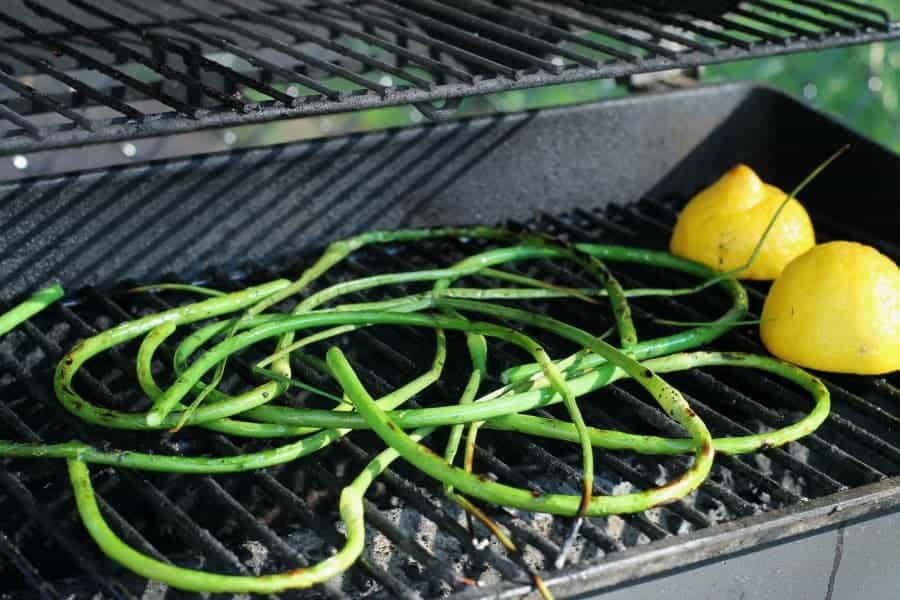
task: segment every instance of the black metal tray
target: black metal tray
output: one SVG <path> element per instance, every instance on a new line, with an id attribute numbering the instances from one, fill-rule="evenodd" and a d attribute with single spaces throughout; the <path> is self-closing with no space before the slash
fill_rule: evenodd
<path id="1" fill-rule="evenodd" d="M 537 112 L 487 118 L 84 173 L 0 185 L 0 295 L 8 302 L 56 277 L 70 290 L 92 287 L 86 296 L 96 300 L 125 280 L 152 281 L 206 277 L 214 271 L 238 278 L 263 263 L 282 265 L 328 241 L 368 229 L 474 222 L 529 221 L 537 214 L 564 215 L 563 226 L 579 227 L 587 214 L 614 237 L 638 216 L 642 224 L 629 230 L 647 245 L 662 247 L 677 205 L 739 160 L 750 164 L 765 178 L 789 187 L 838 146 L 850 142 L 852 149 L 803 194 L 815 220 L 828 235 L 869 241 L 897 260 L 900 217 L 894 201 L 900 157 L 780 92 L 750 84 L 731 84 Z M 861 399 L 852 391 L 871 385 L 869 379 L 833 378 L 838 423 L 823 436 L 864 463 L 875 465 L 888 478 L 868 474 L 839 490 L 788 506 L 610 553 L 548 578 L 563 592 L 580 593 L 634 581 L 650 575 L 801 536 L 854 519 L 870 519 L 900 506 L 900 455 L 897 429 L 859 413 Z M 52 366 L 53 344 L 66 345 L 78 331 L 77 319 L 69 315 L 75 331 L 59 331 L 51 317 L 11 343 L 23 354 L 22 363 L 0 342 L 0 385 L 26 384 L 28 396 L 41 397 L 42 380 L 27 371 Z M 0 502 L 31 502 L 11 473 L 1 469 L 0 486 L 12 494 Z M 91 589 L 91 579 L 55 583 L 60 591 Z M 522 591 L 521 584 L 508 583 L 489 591 L 510 594 Z M 42 505 L 34 504 L 28 513 L 39 528 Z M 833 469 L 865 469 L 837 461 Z M 43 527 L 53 528 L 52 517 L 44 516 Z M 896 389 L 897 377 L 884 380 Z"/>
<path id="2" fill-rule="evenodd" d="M 66 286 L 107 285 L 121 279 L 155 279 L 169 271 L 186 277 L 211 267 L 234 269 L 243 261 L 264 261 L 320 247 L 327 241 L 367 229 L 528 219 L 538 211 L 561 212 L 677 197 L 684 199 L 738 161 L 749 163 L 767 180 L 794 183 L 840 144 L 852 143 L 852 150 L 813 184 L 805 196 L 815 199 L 814 210 L 874 237 L 897 242 L 900 214 L 894 203 L 898 156 L 810 107 L 773 89 L 749 84 L 729 84 L 669 93 L 638 96 L 606 102 L 209 155 L 0 184 L 0 297 L 9 299 L 56 277 Z"/>

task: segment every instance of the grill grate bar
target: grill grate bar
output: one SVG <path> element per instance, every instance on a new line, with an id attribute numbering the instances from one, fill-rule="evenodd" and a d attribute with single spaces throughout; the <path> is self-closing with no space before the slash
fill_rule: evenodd
<path id="1" fill-rule="evenodd" d="M 589 19 L 569 14 L 531 0 L 510 0 L 515 4 L 559 20 L 568 22 L 575 26 L 584 28 L 590 31 L 607 36 L 628 45 L 647 50 L 652 55 L 659 55 L 675 61 L 679 55 L 674 51 L 645 39 L 633 35 L 605 24 L 596 18 Z M 629 60 L 637 60 L 636 56 L 632 55 Z"/>
<path id="2" fill-rule="evenodd" d="M 190 64 L 195 61 L 204 68 L 222 74 L 226 79 L 242 83 L 260 91 L 278 101 L 290 106 L 295 102 L 295 98 L 281 92 L 263 83 L 214 61 L 208 59 L 197 49 L 193 49 L 171 42 L 162 35 L 152 35 L 123 19 L 90 4 L 84 0 L 67 0 L 72 4 L 91 14 L 95 15 L 112 23 L 123 30 L 130 31 L 140 37 L 153 40 L 154 44 L 171 51 L 181 56 L 186 64 Z M 249 108 L 254 108 L 256 104 L 250 104 Z"/>
<path id="3" fill-rule="evenodd" d="M 722 31 L 718 31 L 690 18 L 683 17 L 676 15 L 669 15 L 656 11 L 651 10 L 645 7 L 641 7 L 640 10 L 642 14 L 649 16 L 660 22 L 671 25 L 685 31 L 690 31 L 705 37 L 723 42 L 727 44 L 749 50 L 753 45 L 753 43 L 734 36 Z"/>
<path id="4" fill-rule="evenodd" d="M 242 574 L 247 574 L 247 570 L 237 557 L 210 533 L 202 528 L 162 492 L 145 479 L 136 475 L 128 473 L 126 477 L 132 489 L 136 490 L 146 499 L 153 510 L 163 519 L 171 523 L 185 543 L 203 553 L 215 557 L 219 563 L 233 571 Z M 51 360 L 62 360 L 63 353 L 57 344 L 45 336 L 37 327 L 25 322 L 21 328 L 40 345 Z M 106 404 L 111 406 L 114 395 L 102 382 L 93 377 L 87 369 L 82 368 L 83 379 Z M 96 334 L 96 329 L 88 325 L 65 307 L 61 307 L 61 313 L 70 325 L 88 335 Z M 42 389 L 33 389 L 32 392 L 47 406 L 52 406 L 58 412 L 64 412 L 58 404 Z M 67 420 L 84 439 L 92 439 L 81 422 L 68 415 Z M 35 388 L 23 368 L 12 362 L 18 372 L 15 376 Z"/>
<path id="5" fill-rule="evenodd" d="M 176 71 L 160 61 L 154 60 L 124 44 L 116 41 L 107 36 L 103 36 L 84 26 L 40 4 L 34 0 L 23 0 L 27 5 L 36 13 L 58 23 L 91 40 L 99 46 L 119 55 L 128 57 L 132 60 L 149 68 L 161 75 L 177 81 L 184 85 L 188 90 L 195 91 L 218 100 L 230 108 L 244 112 L 254 109 L 256 104 L 243 102 L 224 92 L 200 82 L 193 76 Z"/>
<path id="6" fill-rule="evenodd" d="M 747 10 L 741 6 L 737 6 L 731 11 L 733 15 L 740 16 L 767 25 L 781 29 L 783 31 L 787 31 L 799 36 L 815 39 L 821 39 L 825 36 L 823 32 L 801 26 L 785 19 L 780 19 L 775 16 L 760 12 L 754 12 Z"/>
<path id="7" fill-rule="evenodd" d="M 478 558 L 487 562 L 505 577 L 515 579 L 523 576 L 520 568 L 507 558 L 495 552 L 489 548 L 481 550 L 474 545 L 470 533 L 459 524 L 457 520 L 442 507 L 438 507 L 427 501 L 427 497 L 422 488 L 414 484 L 408 479 L 397 474 L 396 470 L 389 468 L 380 476 L 383 480 L 397 496 L 403 499 L 419 513 L 433 522 L 445 532 L 453 536 L 462 548 L 466 548 L 469 553 Z M 372 455 L 364 451 L 355 444 L 349 442 L 344 445 L 348 450 L 362 460 L 370 460 Z M 367 516 L 369 509 L 367 504 Z"/>
<path id="8" fill-rule="evenodd" d="M 211 477 L 205 476 L 200 478 L 200 483 L 214 502 L 219 504 L 222 509 L 227 510 L 229 515 L 235 515 L 241 527 L 252 539 L 262 541 L 269 550 L 274 551 L 287 569 L 305 568 L 309 565 L 308 561 L 273 530 L 252 514 L 219 483 Z M 204 503 L 204 509 L 208 508 Z"/>
<path id="9" fill-rule="evenodd" d="M 3 532 L 0 532 L 0 552 L 25 577 L 26 581 L 31 588 L 37 592 L 40 597 L 45 600 L 61 600 L 62 596 L 56 590 L 50 582 L 43 578 L 39 572 L 35 567 L 22 553 L 18 546 L 11 541 Z"/>
<path id="10" fill-rule="evenodd" d="M 281 30 L 292 35 L 296 38 L 305 40 L 344 55 L 372 68 L 381 70 L 397 76 L 409 82 L 422 89 L 430 90 L 434 88 L 434 83 L 378 59 L 353 50 L 344 45 L 310 33 L 293 26 L 277 18 L 259 11 L 243 8 L 231 0 L 220 0 L 221 3 L 234 9 L 239 10 L 250 19 Z"/>
<path id="11" fill-rule="evenodd" d="M 849 11 L 841 9 L 836 6 L 830 5 L 817 0 L 793 0 L 797 3 L 817 10 L 823 14 L 831 14 L 867 27 L 875 29 L 884 30 L 886 26 L 884 20 L 878 20 Z"/>
<path id="12" fill-rule="evenodd" d="M 276 50 L 281 53 L 307 64 L 321 69 L 335 76 L 343 78 L 375 92 L 384 98 L 387 91 L 387 87 L 373 82 L 345 68 L 325 60 L 320 59 L 306 52 L 297 49 L 240 25 L 236 24 L 191 5 L 182 0 L 162 0 L 167 4 L 183 8 L 208 21 L 215 24 L 223 29 L 228 30 Z"/>
<path id="13" fill-rule="evenodd" d="M 500 9 L 480 0 L 476 5 L 480 8 L 500 17 L 511 19 L 528 27 L 536 27 L 551 34 L 559 39 L 564 39 L 584 47 L 590 48 L 603 53 L 632 63 L 638 59 L 635 55 L 605 44 L 592 40 L 588 37 L 575 34 L 565 29 L 547 24 L 539 20 L 514 13 L 506 9 Z M 586 58 L 576 53 L 569 57 L 588 66 L 597 66 L 600 62 L 592 60 L 584 62 Z M 554 48 L 553 52 L 558 53 L 560 49 Z"/>
<path id="14" fill-rule="evenodd" d="M 624 390 L 615 389 L 614 395 L 619 400 L 627 403 L 629 409 L 634 411 L 637 416 L 652 426 L 661 430 L 672 436 L 682 435 L 680 429 L 673 423 L 667 420 L 663 413 L 648 405 L 643 401 Z M 789 468 L 802 472 L 812 479 L 818 482 L 827 493 L 833 493 L 846 487 L 831 477 L 802 463 L 780 448 L 767 450 L 767 455 Z M 717 426 L 721 427 L 731 434 L 746 435 L 752 432 L 736 423 L 732 425 L 728 419 L 702 405 L 698 405 L 698 412 L 702 411 L 704 420 L 712 423 L 708 417 L 712 416 Z M 689 400 L 693 407 L 696 401 L 692 396 Z"/>
<path id="15" fill-rule="evenodd" d="M 533 56 L 520 50 L 506 46 L 502 44 L 455 26 L 451 25 L 409 9 L 404 8 L 383 0 L 370 0 L 370 4 L 395 14 L 406 18 L 424 27 L 451 37 L 454 42 L 496 53 L 514 61 L 524 62 L 532 67 L 541 69 L 550 73 L 558 73 L 563 69 L 553 63 Z"/>
<path id="16" fill-rule="evenodd" d="M 91 131 L 94 127 L 94 123 L 84 117 L 80 114 L 64 106 L 13 77 L 0 70 L 0 83 L 8 88 L 17 92 L 23 97 L 65 117 L 82 128 Z"/>
<path id="17" fill-rule="evenodd" d="M 710 477 L 701 486 L 700 490 L 719 500 L 736 514 L 743 515 L 750 515 L 757 512 L 757 508 L 726 487 L 715 482 Z M 687 520 L 699 525 L 708 526 L 712 524 L 704 514 L 688 506 L 682 500 L 666 506 L 672 508 L 683 506 Z M 621 430 L 628 429 L 622 421 L 604 413 L 593 405 L 588 404 L 585 408 L 584 412 L 601 421 Z M 763 479 L 760 473 L 754 472 L 748 476 L 758 483 Z M 653 481 L 645 476 L 641 475 L 644 479 L 643 485 L 654 485 Z M 615 459 L 631 472 L 635 470 L 619 459 Z M 771 481 L 775 488 L 782 489 L 775 482 Z M 705 520 L 705 524 L 698 519 L 698 515 Z M 721 455 L 716 458 L 732 458 Z M 604 459 L 612 455 L 605 453 Z M 639 476 L 641 472 L 636 472 Z"/>
<path id="18" fill-rule="evenodd" d="M 401 46 L 376 35 L 365 32 L 346 25 L 338 20 L 286 2 L 282 0 L 265 0 L 268 4 L 276 6 L 286 11 L 296 13 L 310 22 L 318 23 L 331 29 L 354 37 L 367 43 L 391 52 L 408 61 L 436 71 L 442 75 L 446 75 L 471 84 L 475 83 L 476 77 L 451 65 L 443 63 L 430 57 L 415 53 Z"/>
<path id="19" fill-rule="evenodd" d="M 475 547 L 469 534 L 446 510 L 436 508 L 428 501 L 425 486 L 416 484 L 397 473 L 395 469 L 388 469 L 380 476 L 380 480 L 395 494 L 407 502 L 407 506 L 415 509 L 422 517 L 431 521 L 453 536 L 462 548 L 477 557 L 488 562 L 506 577 L 517 578 L 522 576 L 521 569 L 506 558 L 490 550 L 480 550 Z M 392 522 L 370 501 L 365 500 L 366 517 L 371 520 L 371 524 L 402 550 L 422 564 L 429 574 L 434 574 L 457 588 L 467 585 L 454 570 L 451 564 L 445 564 L 430 551 L 426 549 L 413 537 L 402 531 Z M 362 463 L 368 462 L 374 457 L 374 453 L 366 451 L 346 437 L 341 446 Z M 340 483 L 335 476 L 317 465 L 318 474 L 337 493 L 340 489 Z"/>
<path id="20" fill-rule="evenodd" d="M 881 393 L 891 397 L 896 400 L 900 400 L 900 389 L 891 384 L 887 379 L 874 379 L 871 384 L 874 389 Z"/>
<path id="21" fill-rule="evenodd" d="M 516 79 L 521 74 L 517 70 L 455 45 L 447 43 L 413 29 L 401 26 L 389 20 L 367 12 L 329 0 L 320 0 L 323 6 L 350 16 L 366 26 L 374 26 L 397 34 L 427 45 L 434 49 L 444 52 L 510 79 Z M 473 76 L 477 83 L 481 76 Z"/>
<path id="22" fill-rule="evenodd" d="M 234 574 L 243 575 L 250 575 L 249 571 L 239 558 L 218 539 L 192 519 L 187 510 L 171 499 L 168 494 L 158 488 L 147 480 L 139 476 L 128 476 L 131 487 L 147 499 L 152 509 L 159 519 L 170 524 L 178 535 L 187 545 L 203 555 L 214 559 L 215 564 Z"/>
<path id="23" fill-rule="evenodd" d="M 783 426 L 787 424 L 787 419 L 776 411 L 768 408 L 741 392 L 728 385 L 709 374 L 701 371 L 686 373 L 685 377 L 693 379 L 698 382 L 698 387 L 727 390 L 721 397 L 727 398 L 727 405 L 749 416 L 757 417 L 766 422 L 767 425 L 774 428 Z M 850 466 L 856 473 L 856 477 L 861 478 L 864 482 L 871 483 L 884 479 L 885 475 L 876 469 L 854 457 L 837 451 L 835 447 L 817 436 L 804 438 L 802 444 L 830 456 L 841 466 L 837 469 L 845 474 L 849 474 Z"/>
<path id="24" fill-rule="evenodd" d="M 633 467 L 610 452 L 603 452 L 600 462 L 608 465 L 623 476 L 627 480 L 649 488 L 656 485 L 652 478 Z M 703 513 L 688 505 L 684 501 L 680 500 L 666 505 L 665 509 L 676 513 L 686 520 L 700 527 L 709 527 L 712 523 Z M 744 515 L 754 514 L 755 510 L 753 506 L 734 495 L 728 499 L 733 501 L 731 507 L 737 514 Z M 549 418 L 554 418 L 549 411 L 535 411 L 535 414 Z M 594 414 L 600 411 L 590 411 Z M 704 484 L 711 483 L 709 479 Z"/>
<path id="25" fill-rule="evenodd" d="M 229 52 L 253 65 L 282 77 L 287 81 L 295 81 L 313 90 L 334 101 L 341 101 L 345 97 L 341 92 L 334 90 L 307 76 L 292 70 L 277 65 L 254 54 L 223 38 L 208 34 L 182 22 L 172 21 L 163 21 L 167 26 L 184 33 L 216 48 Z M 162 18 L 154 13 L 129 0 L 121 0 L 120 3 L 142 14 Z M 297 105 L 299 99 L 291 97 L 291 106 Z"/>
<path id="26" fill-rule="evenodd" d="M 493 7 L 484 3 L 467 0 L 457 3 L 459 8 L 431 0 L 407 0 L 407 4 L 419 7 L 424 10 L 446 16 L 453 21 L 463 23 L 478 31 L 483 31 L 494 35 L 499 39 L 513 43 L 523 44 L 540 52 L 548 53 L 566 57 L 576 62 L 589 67 L 595 68 L 600 65 L 598 61 L 533 36 L 522 33 L 503 25 L 499 25 L 492 21 L 474 14 L 475 10 L 482 10 L 496 16 L 513 19 L 520 23 L 526 22 L 508 11 Z M 552 72 L 560 71 L 560 66 L 545 61 L 538 64 L 543 68 Z M 534 25 L 534 23 L 546 30 L 551 29 L 547 25 L 533 21 L 527 24 Z M 553 68 L 548 68 L 548 63 Z"/>
<path id="27" fill-rule="evenodd" d="M 272 475 L 278 468 L 252 472 L 252 476 L 271 497 L 278 500 L 281 506 L 289 510 L 300 519 L 303 526 L 312 530 L 335 550 L 346 539 L 333 529 L 322 526 L 321 520 L 298 494 Z M 402 585 L 394 584 L 394 578 L 373 564 L 364 555 L 352 569 L 354 571 L 365 570 L 375 579 L 399 595 L 409 594 Z M 214 436 L 212 442 L 216 448 L 228 454 L 235 455 L 241 453 L 240 449 L 224 436 Z M 327 581 L 319 587 L 330 597 L 336 599 L 346 597 L 335 581 Z"/>
<path id="28" fill-rule="evenodd" d="M 885 21 L 889 21 L 890 16 L 886 10 L 878 6 L 864 3 L 853 0 L 831 0 L 831 4 L 839 4 L 851 7 L 877 15 Z"/>
<path id="29" fill-rule="evenodd" d="M 520 474 L 500 459 L 493 452 L 483 447 L 483 443 L 477 445 L 475 454 L 476 464 L 481 464 L 490 472 L 497 474 L 499 478 L 511 484 L 541 493 L 546 493 L 546 488 Z M 622 550 L 625 546 L 622 541 L 611 536 L 601 527 L 589 518 L 583 524 L 579 534 L 606 554 Z M 630 529 L 634 527 L 626 516 L 624 519 Z"/>
<path id="30" fill-rule="evenodd" d="M 745 0 L 746 3 L 757 6 L 771 12 L 781 14 L 788 17 L 801 20 L 818 26 L 826 30 L 833 30 L 843 34 L 849 35 L 853 33 L 853 29 L 851 27 L 818 17 L 807 12 L 798 10 L 782 5 L 776 4 L 767 0 Z"/>
<path id="31" fill-rule="evenodd" d="M 897 416 L 871 403 L 860 396 L 852 392 L 829 381 L 826 384 L 834 397 L 848 404 L 850 407 L 879 421 L 888 429 L 896 433 L 900 432 L 900 417 Z"/>
<path id="32" fill-rule="evenodd" d="M 4 486 L 18 502 L 29 516 L 29 521 L 35 523 L 46 533 L 56 540 L 58 546 L 73 558 L 83 571 L 91 576 L 99 586 L 108 592 L 115 598 L 132 598 L 131 594 L 119 583 L 109 581 L 87 551 L 66 532 L 59 525 L 52 517 L 52 512 L 37 509 L 40 505 L 22 481 L 11 473 L 4 467 L 0 467 L 0 485 Z M 85 429 L 82 424 L 65 413 L 44 388 L 37 385 L 24 365 L 7 351 L 1 350 L 0 355 L 5 365 L 15 379 L 25 384 L 31 396 L 43 405 L 63 414 L 75 431 L 81 432 Z M 20 423 L 17 429 L 28 432 L 26 440 L 37 442 L 42 440 L 14 414 L 12 418 Z M 40 330 L 27 321 L 21 326 L 30 337 L 44 337 Z M 119 522 L 125 521 L 118 513 L 99 501 L 113 521 Z M 142 547 L 153 549 L 150 543 L 137 533 L 132 541 Z M 67 490 L 63 495 L 68 494 L 71 498 L 71 491 Z M 99 475 L 95 472 L 91 477 L 95 478 Z"/>
<path id="33" fill-rule="evenodd" d="M 714 16 L 705 18 L 711 22 L 718 25 L 723 28 L 742 32 L 746 34 L 751 35 L 771 43 L 783 45 L 787 42 L 787 38 L 764 29 L 746 24 L 735 20 L 729 17 L 718 17 Z"/>
<path id="34" fill-rule="evenodd" d="M 30 26 L 0 11 L 0 21 L 20 31 L 24 34 L 58 52 L 69 56 L 97 71 L 114 79 L 125 85 L 141 92 L 150 98 L 155 99 L 186 115 L 196 117 L 200 115 L 200 110 L 189 105 L 166 93 L 157 90 L 152 86 L 144 83 L 70 46 L 42 33 Z"/>
<path id="35" fill-rule="evenodd" d="M 4 104 L 0 104 L 0 117 L 17 125 L 29 133 L 29 135 L 36 139 L 40 139 L 44 137 L 44 135 L 41 129 L 23 116 L 9 108 Z"/>
<path id="36" fill-rule="evenodd" d="M 4 486 L 18 502 L 23 511 L 28 515 L 30 520 L 38 524 L 42 531 L 56 542 L 57 546 L 69 556 L 79 567 L 83 572 L 90 576 L 97 588 L 102 590 L 113 598 L 125 600 L 135 600 L 134 596 L 119 582 L 113 581 L 103 573 L 97 562 L 90 557 L 93 553 L 67 533 L 63 531 L 48 513 L 39 509 L 40 504 L 31 492 L 23 485 L 5 468 L 0 468 L 0 485 Z"/>
<path id="37" fill-rule="evenodd" d="M 140 120 L 144 117 L 143 113 L 127 104 L 107 94 L 102 93 L 78 80 L 55 68 L 47 61 L 20 52 L 7 43 L 0 41 L 0 50 L 15 59 L 31 65 L 55 79 L 90 98 L 110 107 L 131 119 Z"/>
<path id="38" fill-rule="evenodd" d="M 572 5 L 587 13 L 595 14 L 611 24 L 646 32 L 655 38 L 661 40 L 668 40 L 686 48 L 690 48 L 708 55 L 715 55 L 715 48 L 709 45 L 679 34 L 658 27 L 650 20 L 636 16 L 632 17 L 621 11 L 615 11 L 600 7 L 591 6 L 581 0 L 566 0 L 566 4 Z"/>

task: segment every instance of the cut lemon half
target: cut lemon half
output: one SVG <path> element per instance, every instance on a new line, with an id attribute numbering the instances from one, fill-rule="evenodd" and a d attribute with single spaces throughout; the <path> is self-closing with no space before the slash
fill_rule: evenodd
<path id="1" fill-rule="evenodd" d="M 670 243 L 671 254 L 703 263 L 721 272 L 733 271 L 745 265 L 785 197 L 785 192 L 762 181 L 750 167 L 740 164 L 731 169 L 712 185 L 699 193 L 687 204 L 679 216 Z M 768 280 L 776 278 L 788 263 L 814 246 L 815 238 L 813 227 L 807 212 L 797 200 L 792 198 L 779 215 L 753 263 L 736 275 L 742 279 Z"/>
<path id="2" fill-rule="evenodd" d="M 853 242 L 839 241 L 819 245 L 790 263 L 772 286 L 764 304 L 760 329 L 763 342 L 771 354 L 795 364 L 817 370 L 856 374 L 884 374 L 900 369 L 900 270 L 892 260 L 872 247 Z"/>

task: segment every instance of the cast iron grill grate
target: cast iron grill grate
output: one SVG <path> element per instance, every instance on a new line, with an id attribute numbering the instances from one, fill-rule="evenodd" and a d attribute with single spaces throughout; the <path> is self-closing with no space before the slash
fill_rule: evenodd
<path id="1" fill-rule="evenodd" d="M 883 10 L 849 0 L 757 0 L 698 3 L 703 10 L 675 12 L 657 0 L 640 1 L 446 0 L 254 0 L 250 2 L 198 0 L 164 0 L 155 4 L 101 0 L 11 0 L 0 11 L 0 153 L 25 152 L 92 142 L 135 138 L 204 128 L 392 105 L 415 104 L 426 116 L 441 117 L 462 97 L 520 88 L 601 78 L 890 39 L 900 35 L 900 29 Z"/>
<path id="2" fill-rule="evenodd" d="M 337 493 L 380 445 L 370 433 L 355 432 L 347 441 L 306 459 L 254 474 L 207 477 L 184 477 L 93 468 L 93 477 L 108 518 L 128 542 L 145 552 L 183 564 L 240 574 L 300 567 L 323 558 L 343 539 L 334 525 Z M 817 433 L 789 446 L 742 457 L 718 457 L 712 476 L 697 493 L 682 501 L 634 516 L 591 519 L 576 550 L 581 566 L 600 558 L 613 559 L 620 551 L 647 552 L 658 542 L 711 530 L 742 517 L 771 518 L 771 511 L 798 505 L 900 476 L 900 451 L 895 442 L 900 424 L 900 382 L 896 375 L 883 378 L 827 377 L 833 400 L 833 414 Z M 525 581 L 523 573 L 493 544 L 482 550 L 473 547 L 456 507 L 442 499 L 439 485 L 399 462 L 372 489 L 366 506 L 369 524 L 365 557 L 342 579 L 310 592 L 291 593 L 283 597 L 432 597 L 467 591 L 463 576 L 489 585 Z M 85 426 L 60 409 L 49 384 L 54 363 L 78 339 L 140 313 L 160 310 L 180 301 L 178 295 L 128 294 L 87 289 L 71 305 L 55 307 L 0 341 L 0 439 L 64 441 L 76 436 L 100 445 L 138 447 L 159 452 L 227 454 L 260 447 L 260 442 L 237 443 L 216 435 L 184 433 L 160 440 L 159 435 L 118 434 Z M 163 591 L 122 571 L 99 554 L 77 520 L 62 463 L 4 460 L 0 469 L 0 560 L 4 592 L 15 598 L 57 598 L 99 591 L 104 598 L 130 598 Z M 789 384 L 736 369 L 710 369 L 671 377 L 718 436 L 773 427 L 808 407 L 806 398 Z M 476 460 L 479 471 L 535 490 L 577 493 L 579 456 L 575 446 L 485 431 Z M 576 239 L 664 247 L 675 213 L 674 205 L 639 203 L 606 211 L 540 216 L 527 226 Z M 348 348 L 372 393 L 379 394 L 404 382 L 427 367 L 431 332 L 392 328 L 373 328 L 355 334 Z M 590 424 L 665 435 L 679 435 L 679 430 L 628 383 L 601 390 L 581 402 Z M 389 247 L 361 253 L 327 279 L 332 281 L 374 272 L 444 264 L 475 250 L 472 242 L 435 242 L 413 247 Z M 597 493 L 614 493 L 658 483 L 686 466 L 687 458 L 657 459 L 622 453 L 597 452 Z M 539 570 L 550 566 L 567 527 L 564 519 L 493 508 L 490 513 L 526 546 L 525 558 Z M 78 383 L 99 402 L 120 407 L 139 405 L 128 356 L 135 347 L 88 364 L 88 376 Z M 712 292 L 690 299 L 648 299 L 635 303 L 638 328 L 644 337 L 659 333 L 653 317 L 708 321 L 723 310 L 726 299 Z M 567 301 L 533 306 L 596 331 L 608 325 L 606 310 Z M 240 278 L 210 272 L 209 283 L 228 290 L 280 275 L 296 275 L 299 265 L 274 268 L 256 266 Z M 422 404 L 454 401 L 465 371 L 458 352 L 451 352 L 446 381 L 415 401 Z M 686 284 L 680 276 L 619 264 L 615 269 L 626 287 Z M 522 270 L 570 285 L 583 284 L 579 275 L 553 263 L 532 263 Z M 761 351 L 753 328 L 742 328 L 715 344 L 723 349 Z M 522 359 L 500 344 L 490 351 L 496 369 Z M 814 215 L 822 239 L 848 236 L 840 227 Z M 869 242 L 898 259 L 896 245 L 868 238 Z M 750 285 L 751 301 L 757 311 L 765 290 Z M 570 350 L 547 341 L 554 355 Z M 315 382 L 314 371 L 302 373 Z"/>

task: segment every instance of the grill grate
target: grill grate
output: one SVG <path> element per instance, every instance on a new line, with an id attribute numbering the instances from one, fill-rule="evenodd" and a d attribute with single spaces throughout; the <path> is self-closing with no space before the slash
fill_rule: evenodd
<path id="1" fill-rule="evenodd" d="M 660 7 L 660 2 L 504 0 L 354 0 L 254 0 L 250 2 L 198 0 L 164 0 L 152 6 L 133 0 L 68 0 L 62 4 L 38 0 L 11 0 L 0 9 L 0 153 L 33 151 L 92 142 L 142 137 L 212 127 L 392 105 L 416 104 L 426 116 L 439 116 L 450 110 L 458 98 L 500 91 L 691 66 L 895 38 L 900 30 L 883 10 L 848 0 L 753 0 L 718 3 L 720 10 L 676 13 Z M 443 111 L 432 103 L 447 101 Z"/>
<path id="2" fill-rule="evenodd" d="M 149 554 L 183 564 L 236 573 L 300 567 L 326 556 L 343 538 L 333 526 L 337 493 L 381 445 L 371 433 L 357 431 L 342 443 L 314 456 L 254 474 L 196 477 L 92 469 L 105 514 L 128 542 Z M 583 564 L 595 559 L 615 560 L 623 550 L 648 552 L 689 536 L 722 531 L 722 524 L 737 519 L 774 519 L 773 509 L 797 509 L 809 500 L 826 502 L 900 476 L 900 451 L 895 444 L 900 406 L 897 375 L 879 378 L 833 376 L 826 379 L 833 396 L 833 416 L 813 435 L 786 447 L 740 457 L 718 457 L 712 475 L 698 492 L 681 501 L 637 515 L 589 519 L 576 551 Z M 526 581 L 524 573 L 494 545 L 478 550 L 462 526 L 459 510 L 442 499 L 439 485 L 398 462 L 368 494 L 367 553 L 345 577 L 312 591 L 283 597 L 431 597 L 467 591 L 463 577 L 480 580 L 487 585 Z M 179 300 L 170 294 L 124 295 L 87 288 L 72 305 L 55 307 L 0 341 L 0 438 L 58 441 L 76 437 L 117 446 L 140 446 L 153 451 L 228 454 L 259 447 L 260 442 L 237 443 L 218 435 L 185 432 L 170 438 L 99 431 L 74 419 L 58 405 L 49 383 L 53 365 L 75 340 L 135 315 L 166 308 Z M 27 587 L 43 599 L 99 590 L 108 598 L 140 598 L 148 586 L 101 557 L 75 517 L 62 464 L 5 460 L 0 468 L 0 549 L 3 584 L 11 594 Z M 807 406 L 807 400 L 788 384 L 737 369 L 715 369 L 670 376 L 717 435 L 775 427 Z M 544 491 L 578 493 L 579 459 L 576 446 L 485 431 L 477 455 L 477 468 L 510 483 Z M 602 213 L 581 211 L 565 216 L 540 215 L 529 227 L 581 240 L 663 246 L 675 215 L 673 205 L 640 203 Z M 434 343 L 428 331 L 375 328 L 355 333 L 349 351 L 372 393 L 383 393 L 422 371 L 430 358 L 420 350 Z M 665 435 L 680 435 L 678 428 L 629 383 L 596 392 L 581 403 L 590 424 Z M 374 272 L 444 264 L 474 250 L 473 243 L 445 241 L 407 247 L 372 249 L 354 257 L 327 282 Z M 655 484 L 687 465 L 687 458 L 652 459 L 626 453 L 598 452 L 596 493 L 607 494 Z M 526 547 L 525 558 L 540 570 L 550 565 L 567 528 L 565 520 L 500 508 L 487 508 Z M 80 386 L 109 406 L 133 406 L 137 402 L 127 349 L 91 363 Z M 659 298 L 636 301 L 634 316 L 644 337 L 662 332 L 652 318 L 708 319 L 722 310 L 725 300 L 710 292 L 692 299 Z M 599 331 L 608 315 L 573 301 L 555 302 L 531 307 Z M 632 266 L 616 266 L 625 287 L 686 284 L 680 276 Z M 465 367 L 457 352 L 450 352 L 447 380 L 417 402 L 453 402 Z M 212 272 L 208 283 L 228 290 L 280 275 L 296 275 L 298 267 L 260 268 L 240 279 Z M 521 272 L 572 285 L 584 284 L 580 276 L 555 263 L 539 262 L 521 265 Z M 716 344 L 723 348 L 761 352 L 753 328 L 742 328 Z M 490 351 L 497 368 L 522 358 L 501 344 Z M 751 302 L 758 311 L 764 289 L 750 285 Z M 823 224 L 818 231 L 824 240 L 845 233 Z M 867 239 L 897 259 L 893 245 Z M 567 350 L 547 340 L 553 355 Z M 171 348 L 163 347 L 160 358 L 169 362 Z M 253 381 L 238 359 L 235 368 Z M 565 416 L 554 408 L 544 414 Z M 303 373 L 315 383 L 315 372 Z"/>

